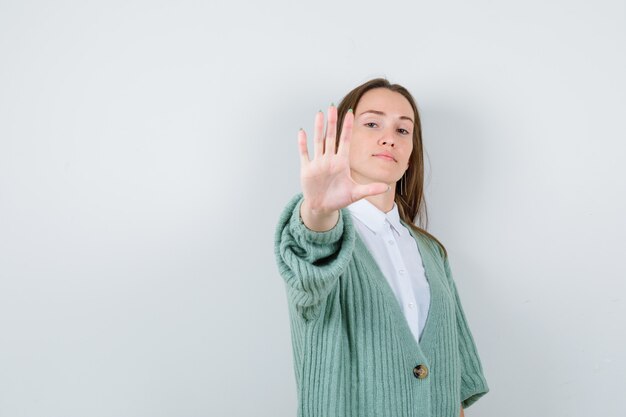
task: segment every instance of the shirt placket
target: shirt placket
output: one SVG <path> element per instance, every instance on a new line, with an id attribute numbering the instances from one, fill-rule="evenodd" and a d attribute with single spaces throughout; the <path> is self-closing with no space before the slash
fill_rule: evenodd
<path id="1" fill-rule="evenodd" d="M 408 322 L 410 328 L 416 340 L 419 340 L 419 312 L 413 289 L 412 289 L 408 272 L 398 244 L 398 240 L 389 221 L 385 219 L 385 225 L 383 238 L 390 258 L 392 262 L 393 268 L 394 279 L 400 291 L 398 296 L 403 312 L 406 317 L 413 317 Z"/>

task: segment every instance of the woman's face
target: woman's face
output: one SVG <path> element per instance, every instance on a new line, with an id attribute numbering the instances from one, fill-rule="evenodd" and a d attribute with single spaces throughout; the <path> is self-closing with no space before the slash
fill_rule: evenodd
<path id="1" fill-rule="evenodd" d="M 400 94 L 384 88 L 377 88 L 368 91 L 361 98 L 354 112 L 355 116 L 352 138 L 350 144 L 350 166 L 352 177 L 358 184 L 367 184 L 373 182 L 382 182 L 393 186 L 401 178 L 408 166 L 413 146 L 414 115 L 413 110 L 408 100 Z"/>

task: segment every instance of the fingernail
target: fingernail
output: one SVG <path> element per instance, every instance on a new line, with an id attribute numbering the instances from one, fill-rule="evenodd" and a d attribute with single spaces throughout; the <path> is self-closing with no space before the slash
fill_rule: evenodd
<path id="1" fill-rule="evenodd" d="M 352 113 L 353 111 L 354 110 L 350 108 L 349 110 L 348 108 L 348 113 Z"/>
<path id="2" fill-rule="evenodd" d="M 387 192 L 389 192 L 391 188 L 388 184 L 388 187 Z"/>
<path id="3" fill-rule="evenodd" d="M 304 128 L 299 128 L 299 131 L 302 131 L 303 129 Z"/>
<path id="4" fill-rule="evenodd" d="M 335 102 L 331 103 L 331 107 L 334 107 L 335 106 L 334 103 Z"/>

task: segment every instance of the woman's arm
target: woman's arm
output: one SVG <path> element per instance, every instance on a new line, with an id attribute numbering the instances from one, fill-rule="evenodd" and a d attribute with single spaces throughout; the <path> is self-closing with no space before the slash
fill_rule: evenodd
<path id="1" fill-rule="evenodd" d="M 389 185 L 382 183 L 363 185 L 357 184 L 351 178 L 349 164 L 349 145 L 354 117 L 351 111 L 346 114 L 339 144 L 336 151 L 337 109 L 332 105 L 329 110 L 327 132 L 323 137 L 323 113 L 319 112 L 315 119 L 314 160 L 308 157 L 306 133 L 301 129 L 298 135 L 301 161 L 301 185 L 304 192 L 292 200 L 281 215 L 275 236 L 275 253 L 279 270 L 287 285 L 289 299 L 304 318 L 311 318 L 315 316 L 317 308 L 333 289 L 348 263 L 354 247 L 355 233 L 349 214 L 341 209 L 362 198 L 389 190 Z"/>
<path id="2" fill-rule="evenodd" d="M 489 390 L 483 371 L 482 366 L 474 340 L 467 321 L 456 285 L 454 280 L 447 256 L 444 260 L 444 267 L 455 302 L 457 328 L 457 332 L 459 336 L 459 351 L 461 367 L 461 404 L 463 408 L 467 408 L 488 392 Z"/>
<path id="3" fill-rule="evenodd" d="M 318 232 L 308 229 L 300 218 L 300 206 L 304 202 L 302 194 L 298 194 L 287 204 L 280 217 L 275 236 L 275 255 L 279 271 L 286 284 L 288 300 L 304 318 L 312 318 L 316 313 L 317 307 L 328 295 L 336 285 L 340 276 L 345 270 L 351 259 L 355 241 L 355 231 L 348 212 L 342 210 L 337 223 L 332 229 L 324 232 Z"/>

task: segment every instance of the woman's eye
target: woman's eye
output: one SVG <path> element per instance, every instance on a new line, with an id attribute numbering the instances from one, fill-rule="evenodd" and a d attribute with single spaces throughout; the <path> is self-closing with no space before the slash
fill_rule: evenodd
<path id="1" fill-rule="evenodd" d="M 377 126 L 376 123 L 372 122 L 367 122 L 369 123 L 365 123 L 365 126 L 372 128 L 376 127 Z"/>
<path id="2" fill-rule="evenodd" d="M 403 135 L 408 135 L 410 132 L 408 130 L 404 129 L 400 128 L 402 129 L 398 129 L 398 132 L 402 134 Z"/>

